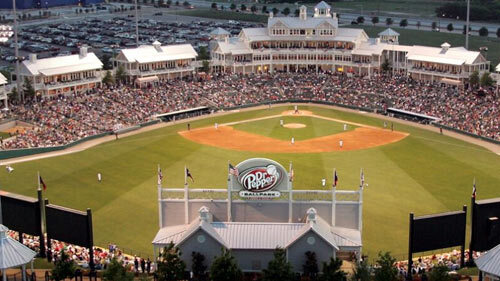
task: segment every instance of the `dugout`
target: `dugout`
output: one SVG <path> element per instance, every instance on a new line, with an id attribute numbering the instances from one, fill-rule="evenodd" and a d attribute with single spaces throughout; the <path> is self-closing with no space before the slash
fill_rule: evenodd
<path id="1" fill-rule="evenodd" d="M 394 108 L 390 107 L 392 108 L 387 108 L 387 114 L 397 118 L 411 121 L 420 123 L 429 124 L 440 120 L 439 118 L 422 114 L 416 113 L 409 111 Z"/>
<path id="2" fill-rule="evenodd" d="M 210 113 L 210 108 L 205 106 L 200 106 L 202 107 L 198 107 L 189 109 L 182 110 L 166 113 L 156 115 L 156 117 L 165 122 L 173 121 L 183 119 L 199 116 L 204 115 Z"/>

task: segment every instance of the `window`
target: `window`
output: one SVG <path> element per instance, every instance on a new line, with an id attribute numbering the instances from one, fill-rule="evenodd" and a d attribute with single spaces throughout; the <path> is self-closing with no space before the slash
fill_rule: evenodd
<path id="1" fill-rule="evenodd" d="M 312 236 L 311 236 L 307 238 L 307 243 L 310 245 L 314 245 L 316 241 L 316 239 Z"/>

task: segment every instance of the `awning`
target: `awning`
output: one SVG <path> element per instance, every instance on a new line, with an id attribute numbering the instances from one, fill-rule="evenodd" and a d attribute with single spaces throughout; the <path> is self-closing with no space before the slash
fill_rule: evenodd
<path id="1" fill-rule="evenodd" d="M 15 267 L 26 264 L 33 260 L 37 253 L 35 252 L 7 235 L 8 228 L 0 224 L 0 269 L 2 270 Z"/>
<path id="2" fill-rule="evenodd" d="M 137 78 L 135 82 L 138 84 L 146 83 L 157 82 L 159 80 L 157 76 L 149 76 L 147 77 L 141 77 Z"/>
<path id="3" fill-rule="evenodd" d="M 446 84 L 459 86 L 462 85 L 462 82 L 459 80 L 444 78 L 443 79 L 442 77 L 441 82 Z"/>

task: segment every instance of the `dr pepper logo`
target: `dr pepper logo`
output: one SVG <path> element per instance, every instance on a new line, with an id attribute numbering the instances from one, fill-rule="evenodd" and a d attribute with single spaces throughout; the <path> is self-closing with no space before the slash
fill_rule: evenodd
<path id="1" fill-rule="evenodd" d="M 239 177 L 239 181 L 246 190 L 253 192 L 262 192 L 267 191 L 271 189 L 278 184 L 282 176 L 280 171 L 278 170 L 276 166 L 271 164 L 263 167 L 257 167 L 251 168 L 243 172 Z"/>

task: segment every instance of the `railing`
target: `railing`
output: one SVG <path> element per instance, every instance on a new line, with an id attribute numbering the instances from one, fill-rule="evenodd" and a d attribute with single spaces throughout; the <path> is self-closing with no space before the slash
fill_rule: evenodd
<path id="1" fill-rule="evenodd" d="M 467 78 L 471 75 L 470 74 L 466 72 L 458 73 L 449 72 L 445 71 L 433 70 L 422 68 L 409 67 L 408 70 L 410 72 L 417 73 L 428 74 L 436 76 L 444 76 L 454 78 Z"/>
<path id="2" fill-rule="evenodd" d="M 92 83 L 96 83 L 101 81 L 102 80 L 98 77 L 91 77 L 93 78 L 89 78 L 78 80 L 69 81 L 52 83 L 39 83 L 35 84 L 35 88 L 38 89 L 42 89 L 49 90 L 57 88 L 65 87 L 69 87 L 83 84 Z"/>

